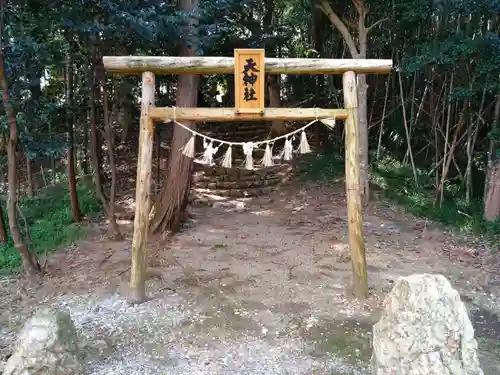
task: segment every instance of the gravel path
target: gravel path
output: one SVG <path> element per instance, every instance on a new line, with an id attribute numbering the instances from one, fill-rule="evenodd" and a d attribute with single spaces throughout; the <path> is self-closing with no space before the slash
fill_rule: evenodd
<path id="1" fill-rule="evenodd" d="M 235 374 L 249 375 L 302 374 L 339 374 L 364 375 L 368 373 L 359 348 L 346 341 L 344 349 L 352 354 L 352 358 L 343 357 L 334 350 L 322 350 L 322 346 L 340 334 L 357 335 L 362 338 L 366 333 L 361 329 L 357 332 L 350 327 L 338 326 L 333 332 L 323 331 L 322 326 L 325 322 L 313 316 L 304 316 L 275 313 L 270 311 L 248 310 L 242 307 L 237 308 L 224 297 L 202 301 L 175 293 L 156 294 L 154 299 L 137 306 L 130 306 L 119 293 L 98 300 L 91 295 L 85 296 L 59 297 L 49 305 L 68 311 L 72 316 L 82 341 L 88 375 L 143 375 L 212 374 L 216 375 Z M 153 285 L 151 289 L 159 289 L 161 284 Z"/>

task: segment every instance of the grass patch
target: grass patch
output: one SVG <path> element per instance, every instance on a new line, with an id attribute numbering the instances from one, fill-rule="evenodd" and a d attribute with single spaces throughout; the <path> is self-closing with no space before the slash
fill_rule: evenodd
<path id="1" fill-rule="evenodd" d="M 71 222 L 71 204 L 67 184 L 63 183 L 46 189 L 35 197 L 23 199 L 20 203 L 21 209 L 29 225 L 33 248 L 40 254 L 44 254 L 56 248 L 70 243 L 78 238 L 82 233 L 83 229 L 80 224 Z M 101 208 L 93 187 L 90 182 L 80 181 L 77 187 L 79 203 L 82 214 L 87 215 L 100 212 Z M 21 264 L 20 256 L 14 247 L 11 237 L 9 243 L 0 245 L 0 273 L 11 273 L 17 270 Z M 6 217 L 6 201 L 4 196 L 0 196 L 0 202 Z M 24 223 L 21 219 L 19 224 L 24 235 Z M 8 227 L 7 217 L 3 218 Z"/>
<path id="2" fill-rule="evenodd" d="M 419 187 L 415 185 L 412 169 L 403 165 L 390 157 L 386 157 L 376 162 L 371 162 L 370 182 L 381 188 L 386 198 L 402 207 L 408 212 L 416 216 L 428 218 L 447 227 L 455 228 L 462 232 L 472 233 L 484 236 L 496 244 L 500 238 L 500 220 L 493 222 L 486 222 L 483 218 L 483 206 L 482 197 L 476 197 L 470 202 L 466 201 L 462 187 L 459 183 L 450 183 L 446 188 L 444 201 L 441 207 L 435 204 L 435 198 L 432 178 L 427 176 L 428 170 L 418 170 Z M 344 176 L 344 162 L 341 156 L 332 152 L 327 152 L 308 159 L 309 167 L 305 177 L 309 180 L 321 182 L 336 180 Z"/>
<path id="3" fill-rule="evenodd" d="M 495 355 L 496 356 L 500 357 L 500 341 L 482 336 L 481 336 L 477 338 L 479 349 L 485 351 L 489 352 Z"/>
<path id="4" fill-rule="evenodd" d="M 336 153 L 332 152 L 324 152 L 326 153 L 300 155 L 304 164 L 308 165 L 307 171 L 303 178 L 319 182 L 337 182 L 344 178 L 345 164 L 343 157 Z"/>
<path id="5" fill-rule="evenodd" d="M 226 244 L 216 244 L 211 248 L 214 250 L 220 249 L 224 249 L 228 247 L 228 245 Z"/>

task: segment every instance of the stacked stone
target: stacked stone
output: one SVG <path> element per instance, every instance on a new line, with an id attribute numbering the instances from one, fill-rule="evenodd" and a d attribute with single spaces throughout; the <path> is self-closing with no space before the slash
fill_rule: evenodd
<path id="1" fill-rule="evenodd" d="M 197 189 L 206 190 L 218 195 L 232 197 L 258 196 L 266 194 L 286 179 L 289 173 L 290 167 L 286 165 L 250 170 L 243 169 L 244 157 L 242 147 L 232 147 L 233 165 L 240 168 L 223 168 L 219 166 L 207 166 L 196 164 L 196 170 L 194 178 L 194 184 Z M 262 141 L 268 137 L 268 127 L 266 122 L 256 122 L 244 123 L 232 122 L 221 124 L 200 124 L 198 130 L 203 134 L 217 139 L 235 142 Z M 254 150 L 254 160 L 257 161 L 263 156 L 264 150 Z M 223 155 L 227 148 L 223 145 L 217 156 Z"/>
<path id="2" fill-rule="evenodd" d="M 209 191 L 212 193 L 223 196 L 232 197 L 258 196 L 267 194 L 279 184 L 286 181 L 291 168 L 289 165 L 282 165 L 252 170 L 248 170 L 241 168 L 225 168 L 217 166 L 212 167 L 196 164 L 197 169 L 194 176 L 194 184 L 195 188 Z"/>

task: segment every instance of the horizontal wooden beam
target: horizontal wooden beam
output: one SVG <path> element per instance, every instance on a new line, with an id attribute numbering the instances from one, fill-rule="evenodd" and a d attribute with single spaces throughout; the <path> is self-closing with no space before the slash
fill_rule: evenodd
<path id="1" fill-rule="evenodd" d="M 234 57 L 189 57 L 149 56 L 103 56 L 104 67 L 109 73 L 127 75 L 141 74 L 148 71 L 158 74 L 234 74 Z M 314 59 L 292 58 L 265 58 L 265 72 L 271 74 L 342 74 L 347 71 L 353 71 L 357 73 L 368 73 L 385 74 L 391 71 L 393 64 L 391 59 Z"/>
<path id="2" fill-rule="evenodd" d="M 150 115 L 154 120 L 165 121 L 174 119 L 178 121 L 201 122 L 216 122 L 239 121 L 272 120 L 308 120 L 328 118 L 333 118 L 343 120 L 347 118 L 348 114 L 347 110 L 343 109 L 298 108 L 266 108 L 262 114 L 258 113 L 237 113 L 235 108 L 191 108 L 181 107 L 177 108 L 167 107 L 150 107 Z"/>

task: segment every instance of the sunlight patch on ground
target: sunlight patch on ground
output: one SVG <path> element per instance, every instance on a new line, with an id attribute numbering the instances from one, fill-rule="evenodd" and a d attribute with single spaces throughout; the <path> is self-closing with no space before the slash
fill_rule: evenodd
<path id="1" fill-rule="evenodd" d="M 258 216 L 264 216 L 268 217 L 273 216 L 275 212 L 272 210 L 260 210 L 258 211 L 252 211 L 251 214 Z"/>

